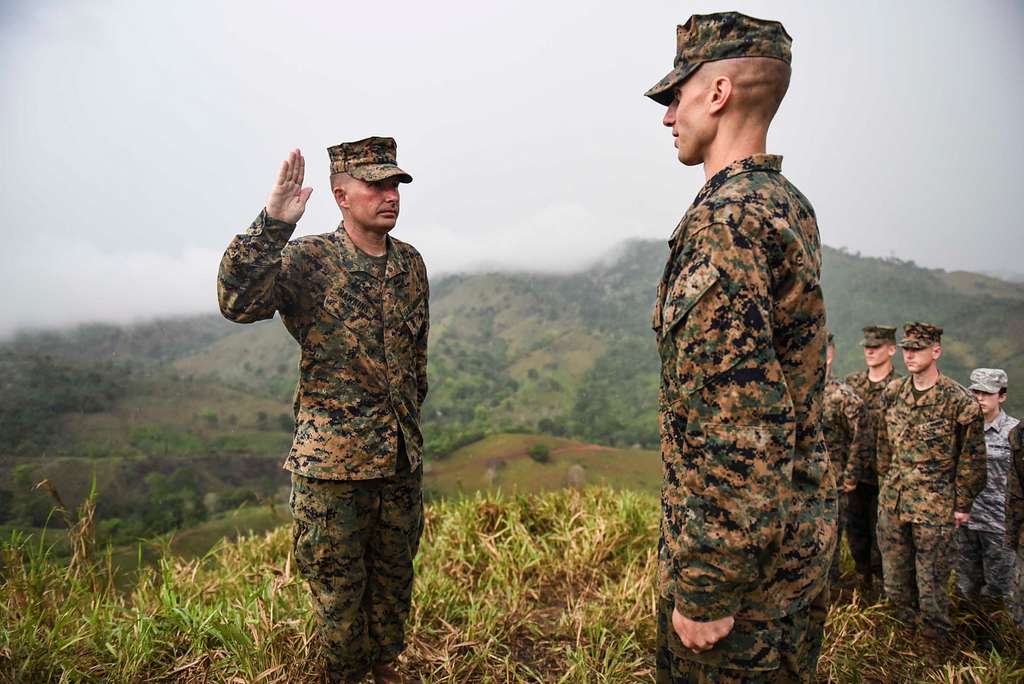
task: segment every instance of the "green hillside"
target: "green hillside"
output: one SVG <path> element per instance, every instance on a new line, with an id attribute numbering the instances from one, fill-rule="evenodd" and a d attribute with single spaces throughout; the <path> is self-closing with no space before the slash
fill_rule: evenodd
<path id="1" fill-rule="evenodd" d="M 0 471 L 11 476 L 0 479 L 0 525 L 38 527 L 50 512 L 48 498 L 27 488 L 43 477 L 52 479 L 74 505 L 85 494 L 92 472 L 100 482 L 102 514 L 116 543 L 170 531 L 183 521 L 197 525 L 244 502 L 272 498 L 288 487 L 287 475 L 278 468 L 288 448 L 298 353 L 296 345 L 276 319 L 242 327 L 211 315 L 125 326 L 91 325 L 60 332 L 22 333 L 0 347 Z M 436 277 L 431 287 L 430 390 L 423 413 L 428 469 L 427 487 L 442 496 L 487 487 L 532 491 L 564 485 L 570 466 L 581 465 L 587 483 L 647 488 L 657 483 L 657 408 L 658 360 L 648 317 L 668 247 L 661 241 L 626 241 L 613 257 L 573 275 L 501 273 Z M 1024 379 L 1024 286 L 978 274 L 929 270 L 895 259 L 869 258 L 825 248 L 823 275 L 829 322 L 838 339 L 837 369 L 841 374 L 861 368 L 860 329 L 863 324 L 925 320 L 945 327 L 943 371 L 963 383 L 974 366 L 1004 367 L 1011 377 L 1009 413 L 1024 414 L 1024 392 L 1015 389 Z M 533 440 L 549 444 L 551 461 L 541 464 L 523 456 Z M 519 440 L 515 457 L 491 453 L 502 440 Z M 253 470 L 251 458 L 265 465 Z"/>

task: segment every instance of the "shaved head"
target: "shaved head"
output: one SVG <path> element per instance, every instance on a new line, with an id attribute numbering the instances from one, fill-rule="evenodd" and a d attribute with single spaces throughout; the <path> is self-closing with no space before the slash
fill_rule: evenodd
<path id="1" fill-rule="evenodd" d="M 788 89 L 791 73 L 790 65 L 778 59 L 763 57 L 746 57 L 703 63 L 694 75 L 704 87 L 711 86 L 718 78 L 725 77 L 729 79 L 732 85 L 729 107 L 736 113 L 754 122 L 766 125 L 770 123 L 777 111 Z"/>

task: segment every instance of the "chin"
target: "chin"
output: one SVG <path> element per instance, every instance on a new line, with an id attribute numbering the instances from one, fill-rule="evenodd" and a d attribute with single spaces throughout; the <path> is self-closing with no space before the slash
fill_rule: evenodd
<path id="1" fill-rule="evenodd" d="M 684 151 L 680 150 L 677 156 L 678 160 L 683 164 L 687 166 L 696 166 L 703 163 L 703 159 L 691 154 L 685 153 Z"/>

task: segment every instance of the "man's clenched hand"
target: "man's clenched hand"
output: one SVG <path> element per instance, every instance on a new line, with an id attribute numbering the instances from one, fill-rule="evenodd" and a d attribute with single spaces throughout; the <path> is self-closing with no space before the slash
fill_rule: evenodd
<path id="1" fill-rule="evenodd" d="M 673 609 L 672 618 L 672 626 L 684 646 L 688 648 L 696 654 L 710 649 L 720 640 L 729 634 L 734 624 L 734 620 L 731 616 L 708 622 L 699 622 L 691 620 L 681 615 L 677 610 Z"/>
<path id="2" fill-rule="evenodd" d="M 304 159 L 299 149 L 295 149 L 289 153 L 288 157 L 282 162 L 277 179 L 266 201 L 266 210 L 269 217 L 287 223 L 296 224 L 303 214 L 307 201 L 313 191 L 311 187 L 302 188 L 304 176 Z"/>

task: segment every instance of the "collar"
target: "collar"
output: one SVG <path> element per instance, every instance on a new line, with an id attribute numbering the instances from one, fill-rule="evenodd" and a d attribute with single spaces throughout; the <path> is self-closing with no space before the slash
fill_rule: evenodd
<path id="1" fill-rule="evenodd" d="M 945 376 L 940 373 L 935 384 L 924 393 L 919 399 L 915 397 L 913 375 L 908 375 L 900 393 L 902 399 L 907 405 L 922 407 L 937 404 L 943 392 L 940 389 L 940 385 L 943 385 Z"/>
<path id="2" fill-rule="evenodd" d="M 342 267 L 349 272 L 367 272 L 358 257 L 356 248 L 342 221 L 335 233 L 338 238 L 338 243 L 340 247 L 340 259 Z M 394 240 L 388 234 L 386 238 L 388 259 L 384 278 L 389 279 L 400 273 L 405 272 L 407 268 L 403 257 Z"/>
<path id="3" fill-rule="evenodd" d="M 1001 408 L 999 413 L 991 423 L 986 422 L 984 426 L 986 432 L 992 428 L 998 432 L 1002 432 L 1003 428 L 1008 417 L 1006 413 Z"/>
<path id="4" fill-rule="evenodd" d="M 693 201 L 692 207 L 699 205 L 708 197 L 713 194 L 730 178 L 745 173 L 756 171 L 761 171 L 779 173 L 781 169 L 782 156 L 760 153 L 731 162 L 711 177 L 702 188 Z"/>

